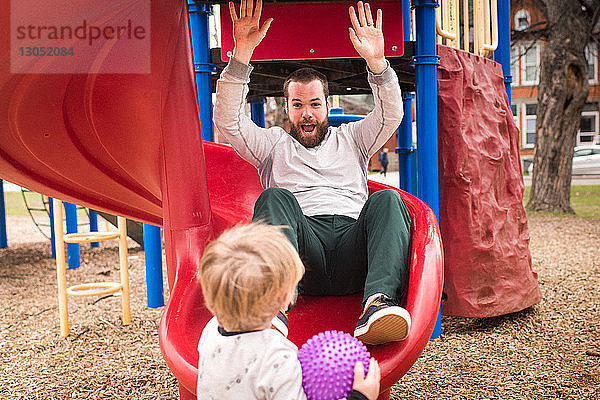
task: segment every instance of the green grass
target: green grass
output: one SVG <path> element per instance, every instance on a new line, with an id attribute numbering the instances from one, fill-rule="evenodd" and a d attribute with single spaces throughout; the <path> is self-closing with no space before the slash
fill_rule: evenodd
<path id="1" fill-rule="evenodd" d="M 587 186 L 571 186 L 571 205 L 578 216 L 586 218 L 600 218 L 600 185 L 591 185 Z M 28 215 L 27 209 L 21 193 L 19 192 L 5 192 L 5 206 L 7 215 Z M 30 207 L 41 207 L 41 195 L 33 193 L 26 194 Z M 526 186 L 524 196 L 524 204 L 527 204 L 530 192 L 530 187 Z"/>
<path id="2" fill-rule="evenodd" d="M 577 186 L 571 186 L 571 205 L 577 216 L 585 218 L 600 218 L 600 185 L 579 185 Z M 525 206 L 529 199 L 531 186 L 526 186 L 523 201 Z"/>
<path id="3" fill-rule="evenodd" d="M 11 216 L 29 216 L 29 215 L 25 201 L 21 192 L 5 192 L 4 195 L 6 215 Z M 46 208 L 42 202 L 42 197 L 40 194 L 33 192 L 26 192 L 25 195 L 29 208 L 39 210 L 31 210 L 32 214 L 41 221 L 48 218 L 46 211 L 38 211 Z M 78 218 L 87 218 L 86 212 L 82 209 L 78 209 Z"/>
<path id="4" fill-rule="evenodd" d="M 4 195 L 5 205 L 6 211 L 6 215 L 28 215 L 27 209 L 23 200 L 21 192 L 5 192 Z"/>

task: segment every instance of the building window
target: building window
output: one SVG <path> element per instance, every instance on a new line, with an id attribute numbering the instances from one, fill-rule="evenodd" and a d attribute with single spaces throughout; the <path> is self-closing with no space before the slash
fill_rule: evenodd
<path id="1" fill-rule="evenodd" d="M 522 128 L 523 136 L 523 147 L 533 147 L 535 139 L 536 126 L 536 122 L 537 104 L 533 103 L 534 104 L 524 104 L 523 123 L 523 130 Z"/>
<path id="2" fill-rule="evenodd" d="M 511 46 L 511 67 L 510 72 L 512 77 L 512 81 L 511 86 L 517 86 L 520 84 L 518 70 L 519 72 L 519 48 L 515 46 Z"/>
<path id="3" fill-rule="evenodd" d="M 515 20 L 514 22 L 515 30 L 521 31 L 527 29 L 530 25 L 530 15 L 528 11 L 524 9 L 519 9 L 515 14 Z"/>
<path id="4" fill-rule="evenodd" d="M 584 111 L 581 116 L 580 123 L 580 128 L 578 133 L 577 142 L 578 145 L 593 144 L 598 133 L 598 111 Z"/>
<path id="5" fill-rule="evenodd" d="M 538 85 L 538 77 L 540 60 L 539 53 L 540 53 L 538 44 L 531 44 L 531 45 L 523 47 L 521 61 L 521 83 L 524 85 Z"/>
<path id="6" fill-rule="evenodd" d="M 517 113 L 518 106 L 515 104 L 511 104 L 511 110 L 513 118 L 514 121 L 516 126 L 519 127 L 518 120 L 518 111 Z"/>
<path id="7" fill-rule="evenodd" d="M 586 46 L 585 51 L 585 56 L 588 63 L 588 79 L 593 82 L 597 81 L 597 48 L 595 43 L 591 43 Z"/>

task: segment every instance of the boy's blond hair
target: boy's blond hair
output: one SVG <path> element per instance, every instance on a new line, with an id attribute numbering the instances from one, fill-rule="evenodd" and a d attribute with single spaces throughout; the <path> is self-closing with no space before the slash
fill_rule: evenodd
<path id="1" fill-rule="evenodd" d="M 208 244 L 201 260 L 199 274 L 206 306 L 217 318 L 220 325 L 227 330 L 235 331 L 256 329 L 270 321 L 280 308 L 286 297 L 293 291 L 304 273 L 304 268 L 296 250 L 278 227 L 254 223 L 249 225 L 238 226 L 226 231 L 215 240 Z"/>

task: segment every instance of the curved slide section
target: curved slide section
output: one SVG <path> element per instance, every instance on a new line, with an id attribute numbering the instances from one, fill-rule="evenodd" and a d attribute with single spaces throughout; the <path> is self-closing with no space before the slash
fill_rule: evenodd
<path id="1" fill-rule="evenodd" d="M 145 11 L 142 7 L 151 7 L 152 11 L 148 37 L 151 42 L 151 50 L 139 56 L 148 58 L 150 73 L 56 73 L 65 57 L 32 57 L 28 68 L 35 72 L 11 73 L 19 51 L 6 40 L 0 42 L 0 53 L 3 61 L 0 65 L 0 114 L 3 122 L 0 126 L 0 175 L 5 179 L 41 193 L 94 208 L 161 225 L 167 171 L 164 167 L 169 157 L 176 157 L 188 166 L 186 183 L 205 181 L 201 150 L 191 151 L 187 160 L 185 154 L 169 154 L 178 150 L 168 146 L 174 142 L 168 138 L 184 136 L 195 149 L 201 149 L 201 141 L 192 139 L 200 134 L 187 22 L 187 12 L 185 0 L 155 1 L 112 1 L 85 13 L 87 25 L 120 26 Z M 105 71 L 114 61 L 110 54 L 119 51 L 117 40 L 102 47 L 91 62 L 91 69 Z M 2 2 L 0 16 L 3 37 L 14 37 L 15 32 L 9 30 L 17 2 Z M 28 12 L 28 20 L 40 20 L 43 9 L 33 7 Z M 75 10 L 82 2 L 73 0 L 71 6 Z M 60 45 L 71 46 L 71 42 L 66 40 Z"/>
<path id="2" fill-rule="evenodd" d="M 399 191 L 406 203 L 413 223 L 411 230 L 411 258 L 410 275 L 405 306 L 412 316 L 412 329 L 405 341 L 379 346 L 372 346 L 368 349 L 379 362 L 382 370 L 382 398 L 387 398 L 389 388 L 405 374 L 422 352 L 430 337 L 435 325 L 442 293 L 443 271 L 442 245 L 439 229 L 435 215 L 424 203 L 407 193 Z M 204 306 L 200 283 L 192 268 L 178 273 L 185 274 L 185 278 L 178 279 L 162 318 L 159 334 L 163 354 L 169 366 L 179 380 L 181 399 L 195 399 L 198 354 L 196 348 L 202 329 L 212 316 Z M 237 223 L 250 221 L 254 203 L 262 191 L 256 169 L 238 156 L 230 147 L 205 142 L 204 147 L 207 166 L 208 184 L 213 214 L 213 227 L 215 235 L 228 227 Z M 327 297 L 300 296 L 296 305 L 289 315 L 290 332 L 289 338 L 299 347 L 317 332 L 334 329 L 352 333 L 356 322 L 361 312 L 362 295 Z M 395 188 L 369 180 L 369 192 Z"/>
<path id="3" fill-rule="evenodd" d="M 32 60 L 30 70 L 11 72 L 11 46 L 7 41 L 0 42 L 0 116 L 0 177 L 43 194 L 96 209 L 163 226 L 165 234 L 168 276 L 171 295 L 160 326 L 160 340 L 165 359 L 179 380 L 182 397 L 194 396 L 196 369 L 196 345 L 202 326 L 208 317 L 195 272 L 205 243 L 228 226 L 249 220 L 253 204 L 261 189 L 256 171 L 227 147 L 202 143 L 197 103 L 186 0 L 111 0 L 89 11 L 88 24 L 124 24 L 131 16 L 142 15 L 150 6 L 149 49 L 149 73 L 102 72 L 122 49 L 113 43 L 103 46 L 90 62 L 92 72 L 58 72 L 60 58 Z M 406 341 L 371 349 L 382 365 L 383 388 L 388 388 L 408 370 L 425 346 L 433 328 L 441 295 L 442 269 L 441 241 L 435 216 L 422 202 L 402 192 L 413 218 L 413 250 L 407 307 L 413 316 L 413 331 Z M 298 345 L 318 331 L 328 329 L 351 331 L 360 309 L 360 297 L 304 298 L 291 315 L 291 339 Z M 10 38 L 11 6 L 21 2 L 3 2 L 0 6 L 0 34 Z M 30 9 L 31 18 L 43 18 L 43 7 Z M 371 191 L 388 187 L 370 182 Z M 128 54 L 122 63 L 145 54 Z M 75 11 L 82 0 L 71 0 Z"/>
<path id="4" fill-rule="evenodd" d="M 172 242 L 172 231 L 193 230 L 202 244 L 210 237 L 210 210 L 195 85 L 186 0 L 151 0 L 131 1 L 109 0 L 86 11 L 86 24 L 98 26 L 122 26 L 151 9 L 147 36 L 150 46 L 147 53 L 130 53 L 122 62 L 138 57 L 148 57 L 149 73 L 104 73 L 120 54 L 119 41 L 109 41 L 88 60 L 93 73 L 56 73 L 64 59 L 60 57 L 39 57 L 30 61 L 29 70 L 13 73 L 11 69 L 16 54 L 9 41 L 0 41 L 0 117 L 5 123 L 0 125 L 0 177 L 43 194 L 96 209 L 163 226 L 165 230 L 170 286 L 174 283 L 176 267 L 186 256 L 178 253 Z M 14 36 L 9 26 L 16 24 L 10 18 L 18 2 L 3 2 L 0 6 L 0 32 L 6 37 Z M 31 7 L 27 20 L 40 21 L 44 10 L 40 7 Z M 65 1 L 78 14 L 81 0 Z M 72 41 L 56 44 L 70 46 Z"/>

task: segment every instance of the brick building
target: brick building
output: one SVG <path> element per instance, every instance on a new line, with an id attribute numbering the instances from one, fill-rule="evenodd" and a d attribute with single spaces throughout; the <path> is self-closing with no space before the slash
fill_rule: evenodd
<path id="1" fill-rule="evenodd" d="M 536 32 L 547 27 L 546 6 L 545 0 L 511 0 L 511 73 L 513 81 L 511 87 L 512 96 L 511 105 L 513 116 L 520 131 L 521 157 L 526 168 L 533 158 L 534 140 L 536 128 L 536 118 L 539 74 L 541 57 L 544 42 Z M 600 143 L 599 130 L 599 118 L 600 84 L 598 80 L 598 48 L 596 42 L 591 42 L 586 49 L 586 57 L 588 61 L 588 74 L 590 89 L 587 101 L 581 114 L 580 127 L 577 137 L 577 145 Z"/>

